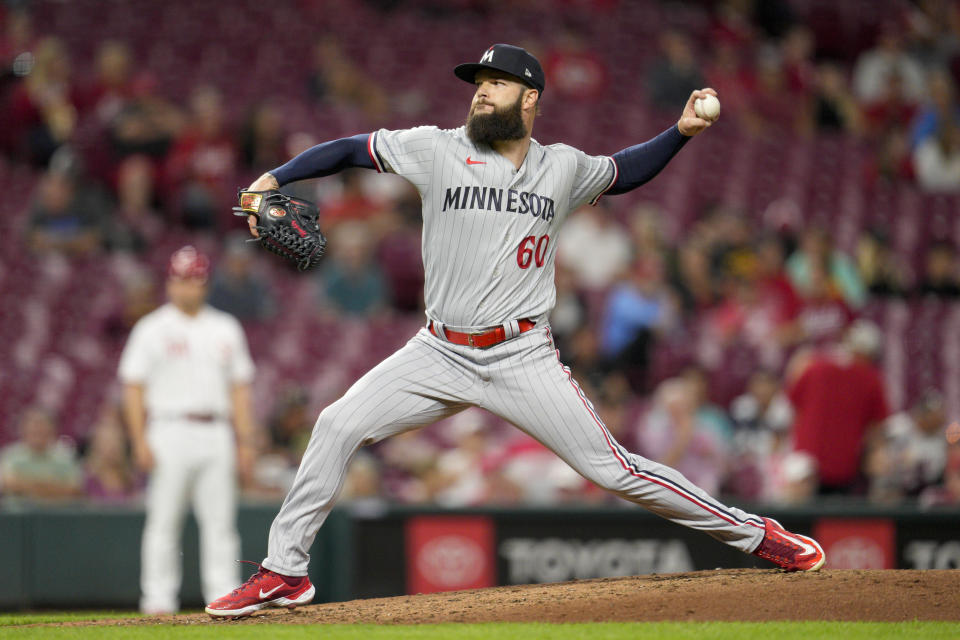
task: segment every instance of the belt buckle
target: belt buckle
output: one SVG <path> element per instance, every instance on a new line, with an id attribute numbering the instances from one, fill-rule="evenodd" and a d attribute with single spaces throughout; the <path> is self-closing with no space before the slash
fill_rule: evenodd
<path id="1" fill-rule="evenodd" d="M 481 335 L 481 333 L 468 333 L 467 336 L 467 341 L 469 345 L 469 346 L 474 347 L 476 346 L 474 341 L 474 337 L 477 336 Z"/>

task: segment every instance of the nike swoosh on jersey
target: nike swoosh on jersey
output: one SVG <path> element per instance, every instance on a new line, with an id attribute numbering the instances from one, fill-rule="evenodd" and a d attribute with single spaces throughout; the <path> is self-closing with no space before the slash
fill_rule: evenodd
<path id="1" fill-rule="evenodd" d="M 265 598 L 269 596 L 284 586 L 284 584 L 281 584 L 266 592 L 261 589 L 259 592 L 259 596 L 261 599 Z"/>
<path id="2" fill-rule="evenodd" d="M 477 165 L 486 164 L 486 162 L 482 161 L 473 161 L 469 155 L 466 159 L 466 163 L 469 165 Z"/>

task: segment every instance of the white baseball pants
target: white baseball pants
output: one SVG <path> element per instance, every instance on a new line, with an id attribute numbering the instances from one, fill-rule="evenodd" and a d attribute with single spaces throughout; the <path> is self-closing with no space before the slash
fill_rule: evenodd
<path id="1" fill-rule="evenodd" d="M 237 560 L 240 552 L 239 537 L 236 528 L 236 471 L 234 434 L 228 423 L 200 424 L 188 422 L 170 422 L 161 424 L 152 423 L 148 428 L 147 438 L 155 460 L 155 467 L 150 476 L 146 493 L 146 518 L 141 547 L 141 610 L 150 614 L 178 611 L 182 571 L 181 538 L 186 509 L 191 505 L 198 524 L 200 543 L 201 582 L 204 599 L 209 602 L 236 588 L 241 581 Z"/>
<path id="2" fill-rule="evenodd" d="M 626 451 L 607 430 L 565 366 L 561 363 L 548 328 L 539 326 L 517 337 L 486 349 L 454 345 L 422 329 L 407 344 L 358 380 L 343 397 L 326 408 L 319 417 L 292 487 L 270 529 L 268 555 L 262 566 L 284 575 L 307 575 L 310 545 L 334 503 L 343 482 L 348 465 L 357 448 L 452 415 L 472 405 L 484 408 L 512 423 L 551 449 L 581 475 L 598 485 L 679 524 L 698 529 L 747 553 L 756 548 L 765 534 L 761 517 L 721 504 L 675 470 Z"/>

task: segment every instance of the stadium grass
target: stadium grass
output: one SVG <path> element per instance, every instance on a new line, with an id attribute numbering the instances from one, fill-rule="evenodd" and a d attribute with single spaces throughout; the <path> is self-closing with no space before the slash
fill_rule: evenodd
<path id="1" fill-rule="evenodd" d="M 503 639 L 596 640 L 600 639 L 621 640 L 717 640 L 786 639 L 808 640 L 842 638 L 846 640 L 879 640 L 908 638 L 943 639 L 960 637 L 960 623 L 938 622 L 881 623 L 877 622 L 697 622 L 561 624 L 524 623 L 450 624 L 407 626 L 347 625 L 240 625 L 227 622 L 199 626 L 167 625 L 132 627 L 19 627 L 17 625 L 99 619 L 103 617 L 84 614 L 18 615 L 0 616 L 1 635 L 11 640 L 28 639 L 119 638 L 135 640 L 154 640 L 171 637 L 193 639 L 261 639 L 265 636 L 282 640 L 316 639 L 320 633 L 325 640 L 391 640 L 397 638 L 419 640 L 498 640 Z"/>

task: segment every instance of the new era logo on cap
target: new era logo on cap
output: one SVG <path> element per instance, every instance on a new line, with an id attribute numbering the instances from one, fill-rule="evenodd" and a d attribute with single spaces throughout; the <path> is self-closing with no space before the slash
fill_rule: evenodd
<path id="1" fill-rule="evenodd" d="M 454 71 L 456 76 L 469 83 L 473 83 L 475 74 L 481 69 L 494 69 L 513 75 L 526 84 L 542 93 L 545 87 L 545 78 L 543 70 L 538 60 L 531 54 L 522 48 L 507 44 L 495 44 L 484 52 L 478 63 L 466 63 L 458 65 Z"/>

